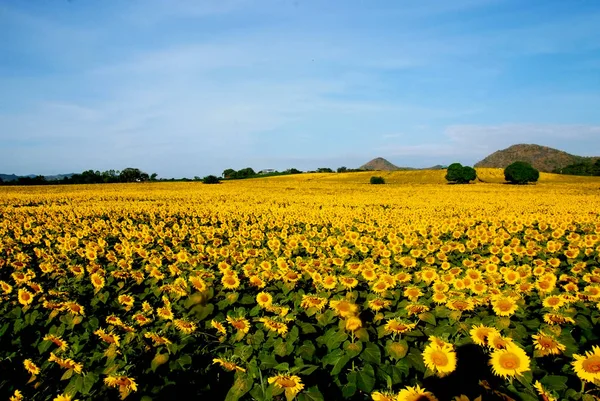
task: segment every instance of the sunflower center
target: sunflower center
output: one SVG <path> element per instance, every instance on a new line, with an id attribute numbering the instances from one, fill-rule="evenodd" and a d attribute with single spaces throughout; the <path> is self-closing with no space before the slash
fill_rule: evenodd
<path id="1" fill-rule="evenodd" d="M 433 363 L 438 366 L 443 366 L 447 365 L 448 361 L 447 357 L 443 352 L 439 351 L 434 351 L 431 356 L 432 358 Z"/>
<path id="2" fill-rule="evenodd" d="M 506 369 L 515 369 L 519 366 L 519 362 L 520 362 L 517 356 L 513 354 L 505 354 L 500 357 L 500 361 L 499 361 L 501 366 Z"/>
<path id="3" fill-rule="evenodd" d="M 500 300 L 497 305 L 497 308 L 502 311 L 509 311 L 512 307 L 513 305 L 511 301 L 507 300 Z"/>
<path id="4" fill-rule="evenodd" d="M 282 387 L 290 388 L 296 386 L 296 382 L 294 380 L 286 378 L 280 378 L 278 381 L 279 385 Z"/>
<path id="5" fill-rule="evenodd" d="M 583 369 L 587 372 L 593 373 L 597 373 L 600 372 L 600 356 L 596 356 L 594 355 L 584 360 L 582 365 Z"/>

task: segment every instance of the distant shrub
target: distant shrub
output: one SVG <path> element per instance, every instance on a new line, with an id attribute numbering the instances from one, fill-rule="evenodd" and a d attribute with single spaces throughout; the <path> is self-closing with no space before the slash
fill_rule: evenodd
<path id="1" fill-rule="evenodd" d="M 474 168 L 467 166 L 463 166 L 459 163 L 454 163 L 449 165 L 447 169 L 447 173 L 445 177 L 446 180 L 452 183 L 461 184 L 467 184 L 477 178 L 476 172 Z"/>
<path id="2" fill-rule="evenodd" d="M 213 175 L 208 175 L 202 179 L 202 182 L 205 184 L 217 184 L 221 183 L 220 179 L 217 177 Z"/>
<path id="3" fill-rule="evenodd" d="M 520 161 L 517 161 L 506 167 L 504 171 L 505 180 L 513 184 L 526 184 L 530 182 L 537 182 L 539 178 L 539 171 L 533 167 L 528 163 Z"/>
<path id="4" fill-rule="evenodd" d="M 370 179 L 370 184 L 385 184 L 385 181 L 383 177 L 379 176 L 372 176 Z"/>

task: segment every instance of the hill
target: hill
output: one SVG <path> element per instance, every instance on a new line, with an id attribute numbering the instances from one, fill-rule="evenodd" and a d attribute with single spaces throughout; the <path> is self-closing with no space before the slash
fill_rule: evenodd
<path id="1" fill-rule="evenodd" d="M 558 168 L 562 168 L 572 164 L 586 162 L 592 162 L 598 157 L 586 157 L 574 155 L 568 153 L 560 150 L 544 146 L 533 144 L 516 144 L 505 149 L 496 151 L 474 165 L 475 167 L 504 168 L 516 161 L 523 161 L 527 162 L 540 171 L 546 172 L 550 172 Z"/>
<path id="2" fill-rule="evenodd" d="M 370 170 L 387 171 L 391 171 L 400 170 L 401 168 L 395 165 L 383 158 L 378 157 L 359 167 L 360 170 Z"/>
<path id="3" fill-rule="evenodd" d="M 35 175 L 18 176 L 14 174 L 0 174 L 0 179 L 5 182 L 9 182 L 18 180 L 20 178 L 34 178 L 37 176 Z M 69 178 L 74 175 L 72 172 L 68 174 L 48 175 L 44 177 L 48 181 L 62 180 L 64 177 Z"/>

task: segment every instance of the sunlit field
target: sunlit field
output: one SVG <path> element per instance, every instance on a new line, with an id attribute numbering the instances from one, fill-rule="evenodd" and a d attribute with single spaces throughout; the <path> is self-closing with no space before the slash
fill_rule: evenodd
<path id="1" fill-rule="evenodd" d="M 516 186 L 504 184 L 502 170 L 478 169 L 479 182 L 468 185 L 446 185 L 443 171 L 307 174 L 225 182 L 215 186 L 196 182 L 24 187 L 0 187 L 0 395 L 9 400 L 105 400 L 124 399 L 169 400 L 184 396 L 194 400 L 441 400 L 509 399 L 534 400 L 599 400 L 600 366 L 600 179 L 542 174 L 537 185 Z M 371 175 L 383 175 L 386 185 L 369 185 Z"/>

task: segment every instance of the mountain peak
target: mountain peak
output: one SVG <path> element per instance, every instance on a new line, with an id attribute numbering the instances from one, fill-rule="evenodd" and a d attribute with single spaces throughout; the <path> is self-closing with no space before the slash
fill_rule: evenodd
<path id="1" fill-rule="evenodd" d="M 474 165 L 478 167 L 504 168 L 516 161 L 523 161 L 528 163 L 540 171 L 546 172 L 550 172 L 556 169 L 565 167 L 571 164 L 593 161 L 598 158 L 573 155 L 563 151 L 549 147 L 536 144 L 515 144 L 505 149 L 499 150 L 491 154 Z"/>
<path id="2" fill-rule="evenodd" d="M 361 170 L 373 170 L 390 171 L 399 170 L 399 167 L 396 166 L 382 157 L 378 157 L 373 159 L 359 168 Z"/>

